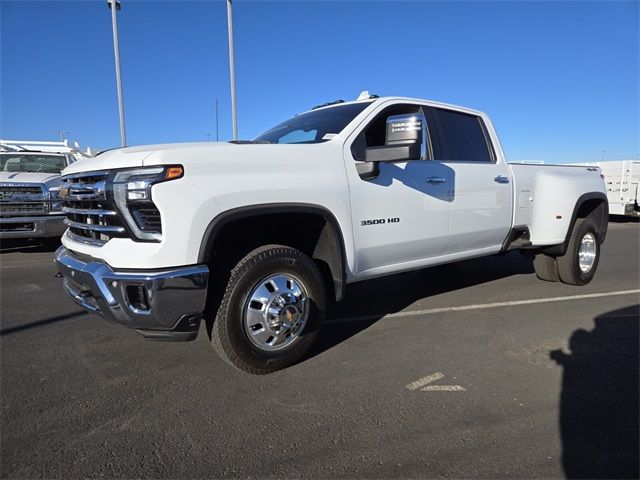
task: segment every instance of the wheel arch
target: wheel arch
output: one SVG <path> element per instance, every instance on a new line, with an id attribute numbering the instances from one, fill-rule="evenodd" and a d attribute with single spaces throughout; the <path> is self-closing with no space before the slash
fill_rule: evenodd
<path id="1" fill-rule="evenodd" d="M 261 221 L 278 216 L 295 214 L 299 218 L 314 219 L 323 222 L 317 224 L 317 232 L 314 231 L 313 245 L 302 251 L 311 257 L 327 266 L 326 271 L 321 271 L 324 277 L 330 276 L 330 282 L 336 302 L 342 300 L 346 284 L 346 257 L 345 244 L 342 230 L 334 214 L 324 207 L 313 204 L 291 203 L 276 203 L 272 204 L 259 204 L 235 208 L 224 212 L 215 217 L 206 228 L 200 247 L 198 257 L 198 263 L 209 264 L 215 254 L 217 242 L 226 230 L 234 226 L 242 228 L 250 222 Z M 290 246 L 298 248 L 294 241 Z M 271 243 L 273 240 L 264 240 Z"/>
<path id="2" fill-rule="evenodd" d="M 542 252 L 549 255 L 560 256 L 565 254 L 567 249 L 573 228 L 577 219 L 590 217 L 593 218 L 599 242 L 603 243 L 607 234 L 609 210 L 607 196 L 601 192 L 591 192 L 581 195 L 577 200 L 573 210 L 571 220 L 563 243 L 543 249 Z"/>

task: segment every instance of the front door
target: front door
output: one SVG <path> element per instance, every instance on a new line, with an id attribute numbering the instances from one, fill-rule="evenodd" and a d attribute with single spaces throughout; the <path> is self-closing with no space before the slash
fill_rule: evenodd
<path id="1" fill-rule="evenodd" d="M 377 176 L 366 178 L 358 174 L 355 165 L 361 158 L 366 147 L 385 145 L 385 125 L 389 116 L 418 112 L 422 116 L 421 106 L 401 104 L 381 108 L 371 116 L 371 120 L 353 134 L 345 144 L 344 154 L 348 172 L 354 237 L 358 277 L 364 277 L 387 273 L 397 270 L 411 268 L 412 264 L 418 265 L 421 260 L 438 257 L 444 254 L 449 235 L 449 212 L 452 199 L 451 180 L 452 169 L 444 163 L 425 159 L 430 157 L 431 150 L 428 144 L 428 135 L 424 135 L 423 159 L 398 163 L 380 162 Z"/>

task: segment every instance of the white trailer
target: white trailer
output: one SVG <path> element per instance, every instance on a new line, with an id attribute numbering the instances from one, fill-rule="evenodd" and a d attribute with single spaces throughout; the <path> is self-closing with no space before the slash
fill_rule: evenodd
<path id="1" fill-rule="evenodd" d="M 609 213 L 612 215 L 620 215 L 637 217 L 640 216 L 640 208 L 638 198 L 638 186 L 640 182 L 640 161 L 626 160 L 619 161 L 606 161 L 589 164 L 600 167 L 606 185 L 609 204 Z"/>

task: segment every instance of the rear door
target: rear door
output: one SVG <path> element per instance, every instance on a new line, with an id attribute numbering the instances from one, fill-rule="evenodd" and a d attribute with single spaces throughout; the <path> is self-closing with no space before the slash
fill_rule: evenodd
<path id="1" fill-rule="evenodd" d="M 435 158 L 450 168 L 452 193 L 447 254 L 469 252 L 471 257 L 473 251 L 483 250 L 486 254 L 493 250 L 499 251 L 511 227 L 512 211 L 512 188 L 509 169 L 503 158 L 499 157 L 491 141 L 486 124 L 480 116 L 460 111 L 442 108 L 430 107 L 426 109 L 428 122 L 432 127 L 432 140 Z"/>

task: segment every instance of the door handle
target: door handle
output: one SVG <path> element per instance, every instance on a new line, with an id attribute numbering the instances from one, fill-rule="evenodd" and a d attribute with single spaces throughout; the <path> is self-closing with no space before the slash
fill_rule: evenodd
<path id="1" fill-rule="evenodd" d="M 509 178 L 506 176 L 499 175 L 494 178 L 494 180 L 495 182 L 503 184 L 508 184 L 509 182 Z"/>
<path id="2" fill-rule="evenodd" d="M 444 177 L 433 176 L 426 179 L 426 182 L 435 184 L 439 183 L 443 183 L 446 182 L 446 178 Z"/>

